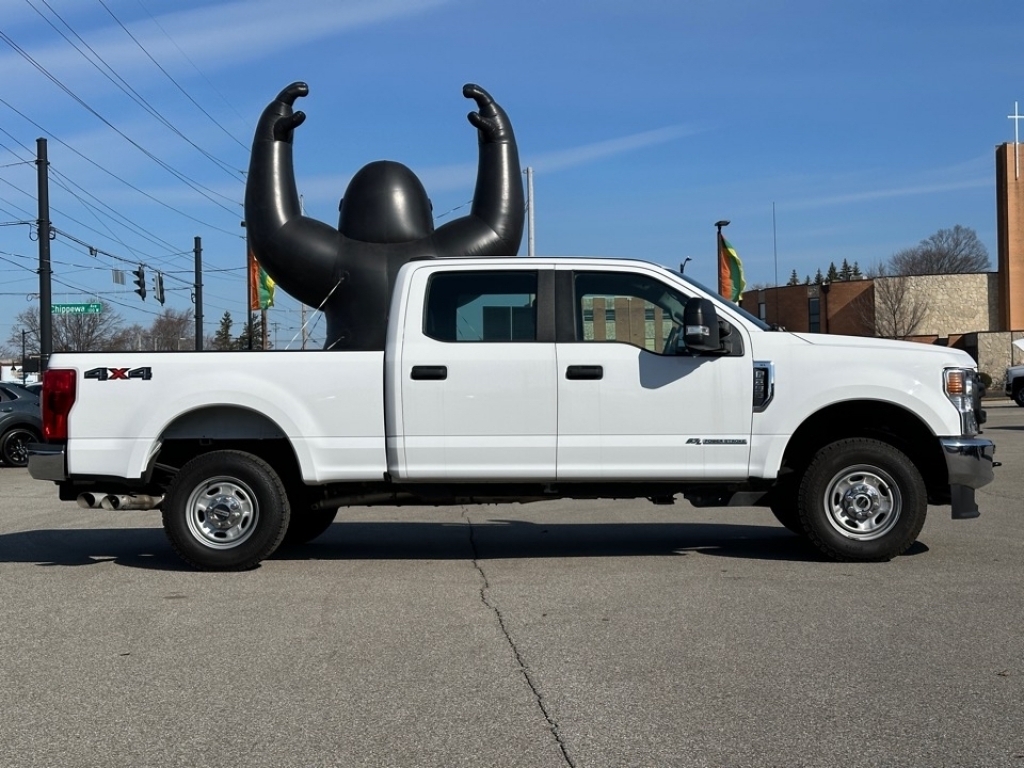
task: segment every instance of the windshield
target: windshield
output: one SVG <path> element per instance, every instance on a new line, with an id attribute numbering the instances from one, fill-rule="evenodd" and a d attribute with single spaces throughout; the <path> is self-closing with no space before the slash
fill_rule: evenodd
<path id="1" fill-rule="evenodd" d="M 725 302 L 729 304 L 731 309 L 735 311 L 747 320 L 762 330 L 769 331 L 776 329 L 740 306 L 729 301 L 723 297 L 716 291 L 704 285 L 700 282 L 676 270 L 670 270 L 688 283 L 713 296 L 718 296 Z"/>

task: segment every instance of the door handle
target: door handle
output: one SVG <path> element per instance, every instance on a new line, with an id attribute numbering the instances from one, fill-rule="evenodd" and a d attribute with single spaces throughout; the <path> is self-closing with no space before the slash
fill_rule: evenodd
<path id="1" fill-rule="evenodd" d="M 566 379 L 573 380 L 599 380 L 603 378 L 603 367 L 600 365 L 569 365 L 566 370 Z"/>
<path id="2" fill-rule="evenodd" d="M 447 377 L 447 367 L 443 365 L 417 365 L 412 367 L 411 374 L 411 379 L 416 380 L 445 380 Z"/>

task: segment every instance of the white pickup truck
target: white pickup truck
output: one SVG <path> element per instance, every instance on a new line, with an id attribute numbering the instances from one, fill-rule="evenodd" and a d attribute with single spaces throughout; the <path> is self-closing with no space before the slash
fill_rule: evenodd
<path id="1" fill-rule="evenodd" d="M 111 508 L 160 508 L 169 541 L 184 560 L 201 570 L 247 569 L 272 554 L 283 540 L 307 541 L 325 531 L 341 506 L 523 502 L 559 498 L 644 498 L 669 504 L 680 494 L 694 506 L 763 506 L 827 557 L 846 560 L 885 560 L 906 551 L 921 531 L 928 504 L 951 506 L 953 518 L 977 517 L 974 490 L 992 480 L 994 444 L 980 437 L 975 363 L 956 349 L 866 338 L 793 333 L 774 329 L 681 274 L 641 261 L 581 258 L 468 258 L 413 261 L 397 272 L 380 351 L 326 351 L 55 354 L 45 375 L 43 413 L 46 442 L 30 447 L 31 476 L 58 483 L 61 499 Z"/>

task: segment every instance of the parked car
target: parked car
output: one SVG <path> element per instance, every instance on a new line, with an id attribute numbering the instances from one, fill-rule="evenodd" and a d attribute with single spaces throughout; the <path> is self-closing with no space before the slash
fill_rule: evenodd
<path id="1" fill-rule="evenodd" d="M 1012 399 L 1019 406 L 1024 407 L 1024 365 L 1008 366 L 1005 376 L 1005 392 L 1006 396 Z M 1024 339 L 1019 339 L 1013 342 L 1013 345 L 1024 352 Z"/>
<path id="2" fill-rule="evenodd" d="M 23 384 L 19 382 L 9 381 L 2 381 L 0 384 L 0 402 L 25 398 L 40 400 L 42 392 L 41 387 L 41 383 Z"/>
<path id="3" fill-rule="evenodd" d="M 9 466 L 26 466 L 28 458 L 27 445 L 41 441 L 42 429 L 40 400 L 38 395 L 13 382 L 0 382 L 0 462 Z"/>

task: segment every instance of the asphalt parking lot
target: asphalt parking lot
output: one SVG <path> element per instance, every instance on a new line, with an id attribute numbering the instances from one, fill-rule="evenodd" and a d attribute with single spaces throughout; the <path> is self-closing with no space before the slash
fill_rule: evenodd
<path id="1" fill-rule="evenodd" d="M 0 766 L 34 766 L 519 766 L 595 768 L 637 766 L 980 766 L 1024 766 L 1024 409 L 991 402 L 985 433 L 997 443 L 997 478 L 978 494 L 982 518 L 953 522 L 946 508 L 933 507 L 919 541 L 908 554 L 884 564 L 836 564 L 823 561 L 761 509 L 707 510 L 633 502 L 549 502 L 544 505 L 344 510 L 330 531 L 312 544 L 279 553 L 252 573 L 208 574 L 184 569 L 166 542 L 156 513 L 85 510 L 57 500 L 54 486 L 31 480 L 25 470 L 0 467 Z"/>

